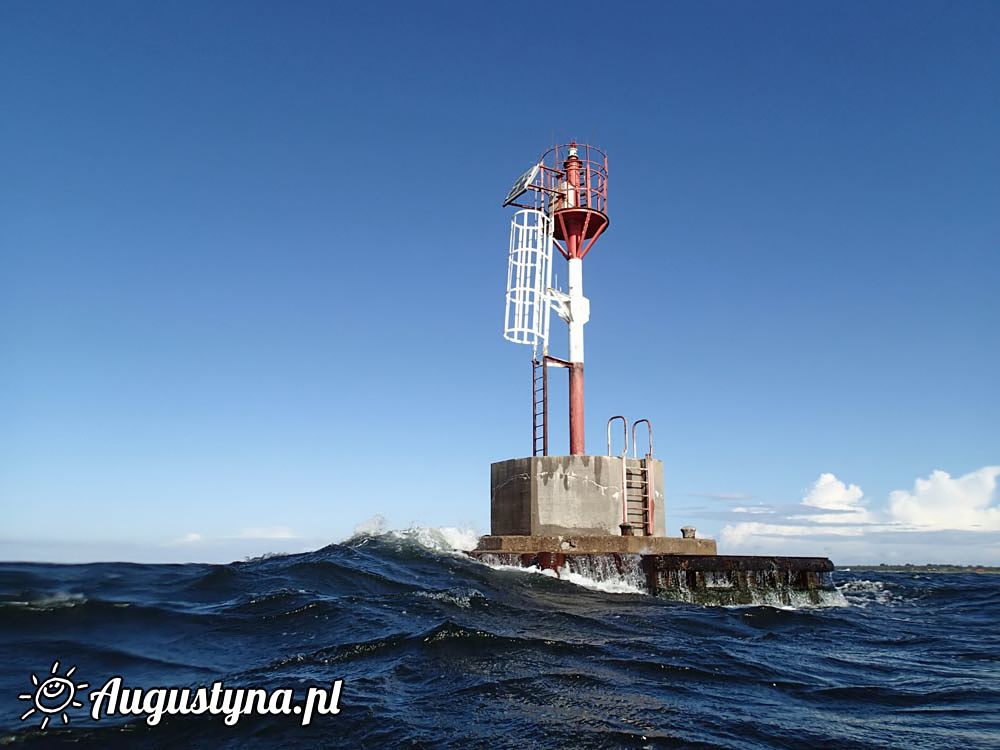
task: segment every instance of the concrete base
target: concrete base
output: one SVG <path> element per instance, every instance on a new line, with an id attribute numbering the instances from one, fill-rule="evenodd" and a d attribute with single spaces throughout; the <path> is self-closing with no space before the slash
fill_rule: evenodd
<path id="1" fill-rule="evenodd" d="M 835 566 L 826 558 L 752 556 L 724 556 L 708 554 L 576 553 L 557 551 L 493 551 L 478 549 L 468 554 L 485 564 L 542 568 L 556 572 L 569 571 L 597 581 L 614 580 L 661 598 L 713 605 L 768 605 L 775 606 L 835 603 L 838 595 L 830 578 Z M 489 541 L 499 537 L 483 537 Z"/>
<path id="2" fill-rule="evenodd" d="M 601 536 L 481 536 L 475 552 L 497 552 L 521 554 L 543 552 L 571 554 L 602 554 L 609 553 L 651 555 L 655 554 L 696 556 L 717 554 L 715 540 L 672 537 Z"/>
<path id="3" fill-rule="evenodd" d="M 566 535 L 589 536 L 621 536 L 623 479 L 621 458 L 605 456 L 538 456 L 506 460 L 491 464 L 491 533 L 497 536 L 555 536 Z M 663 465 L 658 459 L 648 459 L 648 473 L 653 483 L 653 504 L 652 537 L 665 537 Z M 639 459 L 626 459 L 627 469 L 638 470 Z M 635 524 L 635 533 L 642 534 L 642 529 Z"/>
<path id="4" fill-rule="evenodd" d="M 651 482 L 652 515 L 650 520 L 636 487 L 643 488 L 640 459 L 572 455 L 519 458 L 491 464 L 491 535 L 482 537 L 470 556 L 490 565 L 510 565 L 576 573 L 594 580 L 617 579 L 637 591 L 645 591 L 658 597 L 710 604 L 734 605 L 757 604 L 785 605 L 822 602 L 824 596 L 837 596 L 830 577 L 833 566 L 827 558 L 748 557 L 718 555 L 715 540 L 695 538 L 695 529 L 685 526 L 682 537 L 665 536 L 663 463 L 654 459 L 645 459 L 645 475 Z M 638 495 L 629 499 L 628 520 L 635 536 L 623 534 L 623 495 Z M 652 534 L 642 536 L 644 521 L 648 520 Z"/>

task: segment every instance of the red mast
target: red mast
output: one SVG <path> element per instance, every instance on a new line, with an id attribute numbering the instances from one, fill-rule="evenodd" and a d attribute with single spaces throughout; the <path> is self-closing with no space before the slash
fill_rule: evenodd
<path id="1" fill-rule="evenodd" d="M 566 156 L 561 166 L 563 178 L 557 185 L 557 196 L 552 202 L 552 214 L 554 222 L 554 237 L 561 252 L 567 260 L 569 284 L 565 318 L 569 327 L 569 417 L 570 455 L 585 455 L 584 396 L 584 325 L 589 319 L 589 301 L 583 294 L 582 260 L 610 223 L 606 214 L 607 182 L 607 157 L 597 149 L 586 145 L 580 146 L 574 142 L 564 147 Z"/>

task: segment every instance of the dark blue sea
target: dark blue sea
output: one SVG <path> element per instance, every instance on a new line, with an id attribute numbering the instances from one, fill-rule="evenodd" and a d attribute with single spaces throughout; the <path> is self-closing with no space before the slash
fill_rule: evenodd
<path id="1" fill-rule="evenodd" d="M 907 574 L 837 571 L 829 606 L 785 609 L 768 606 L 724 608 L 658 600 L 639 593 L 611 593 L 612 584 L 582 585 L 535 573 L 487 567 L 453 551 L 433 530 L 416 530 L 358 537 L 314 552 L 218 565 L 92 564 L 88 565 L 0 564 L 0 744 L 17 747 L 266 748 L 312 747 L 503 748 L 1000 748 L 1000 576 L 981 574 Z M 165 715 L 154 727 L 138 716 L 91 718 L 86 694 L 116 675 L 132 688 L 203 687 L 221 679 L 225 686 L 292 691 L 299 701 L 309 688 L 342 680 L 338 712 L 316 716 L 304 727 L 298 715 L 240 715 L 232 727 L 213 714 Z M 41 710 L 19 719 L 32 705 L 37 685 L 74 667 L 70 680 L 83 707 L 70 706 L 40 730 Z"/>

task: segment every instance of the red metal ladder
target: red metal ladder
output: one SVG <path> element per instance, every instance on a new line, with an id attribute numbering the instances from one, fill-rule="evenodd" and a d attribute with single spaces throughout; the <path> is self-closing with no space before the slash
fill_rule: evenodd
<path id="1" fill-rule="evenodd" d="M 632 423 L 632 432 L 633 460 L 638 460 L 640 466 L 633 471 L 635 488 L 639 490 L 639 503 L 641 526 L 644 536 L 650 536 L 654 534 L 653 526 L 654 516 L 654 503 L 655 491 L 653 477 L 650 471 L 650 462 L 653 456 L 653 431 L 651 423 L 648 419 L 640 419 Z M 637 453 L 636 427 L 644 422 L 648 432 L 648 451 L 644 457 L 639 459 Z"/>
<path id="2" fill-rule="evenodd" d="M 633 527 L 633 534 L 637 535 L 648 536 L 652 535 L 652 522 L 649 474 L 646 459 L 638 459 L 638 465 L 626 466 L 625 481 L 627 523 Z M 634 463 L 637 459 L 626 459 L 626 464 Z"/>

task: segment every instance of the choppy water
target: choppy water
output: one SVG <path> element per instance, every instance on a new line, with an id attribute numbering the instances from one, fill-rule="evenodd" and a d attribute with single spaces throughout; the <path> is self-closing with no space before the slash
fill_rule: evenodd
<path id="1" fill-rule="evenodd" d="M 510 569 L 493 569 L 450 551 L 442 535 L 426 530 L 359 537 L 312 553 L 223 565 L 70 565 L 0 564 L 0 745 L 91 747 L 469 747 L 984 748 L 1000 748 L 1000 576 L 835 573 L 839 606 L 793 609 L 768 607 L 715 608 L 658 600 L 631 591 L 631 582 L 572 582 Z M 340 715 L 319 717 L 303 728 L 293 716 L 244 716 L 231 728 L 218 716 L 168 717 L 152 728 L 139 719 L 91 721 L 84 708 L 68 711 L 68 727 L 39 731 L 36 715 L 20 722 L 32 672 L 44 678 L 55 658 L 93 686 L 120 674 L 129 686 L 199 686 L 224 677 L 227 685 L 297 688 L 344 679 Z"/>

